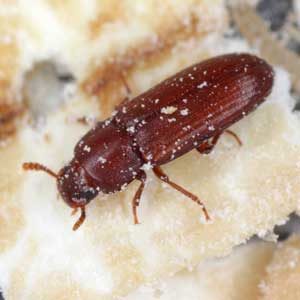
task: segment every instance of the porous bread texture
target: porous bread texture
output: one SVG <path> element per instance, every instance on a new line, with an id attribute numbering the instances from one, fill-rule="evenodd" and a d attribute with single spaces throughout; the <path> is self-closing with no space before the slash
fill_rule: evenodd
<path id="1" fill-rule="evenodd" d="M 209 32 L 221 30 L 226 22 L 226 14 L 223 0 L 213 0 L 162 1 L 157 0 L 143 1 L 91 0 L 87 1 L 27 0 L 13 0 L 0 2 L 0 140 L 13 134 L 17 130 L 16 122 L 25 108 L 23 91 L 24 75 L 36 65 L 44 61 L 51 61 L 65 71 L 71 72 L 78 82 L 85 81 L 82 85 L 87 99 L 95 96 L 95 88 L 99 93 L 98 88 L 108 81 L 116 81 L 121 73 L 130 70 L 137 62 L 149 57 L 154 57 L 175 45 L 180 41 L 192 36 L 197 37 L 204 36 Z M 115 103 L 111 98 L 110 103 Z M 91 93 L 90 88 L 94 87 Z M 110 113 L 107 108 L 106 113 Z"/>
<path id="2" fill-rule="evenodd" d="M 294 235 L 284 242 L 277 245 L 272 259 L 270 263 L 265 270 L 267 270 L 266 275 L 262 280 L 260 284 L 261 296 L 259 299 L 264 300 L 277 300 L 282 299 L 289 300 L 300 299 L 300 289 L 299 285 L 300 275 L 300 239 L 299 235 Z"/>
<path id="3" fill-rule="evenodd" d="M 123 298 L 125 300 L 136 300 L 140 299 L 147 300 L 173 300 L 182 299 L 197 300 L 201 299 L 208 300 L 250 300 L 257 299 L 259 292 L 258 284 L 265 275 L 265 269 L 272 257 L 275 246 L 273 243 L 259 242 L 251 242 L 246 245 L 236 247 L 229 256 L 219 259 L 211 259 L 198 265 L 194 270 L 184 270 L 179 272 L 172 277 L 157 281 L 158 282 L 141 287 L 136 291 Z"/>
<path id="4" fill-rule="evenodd" d="M 228 254 L 234 246 L 242 243 L 254 234 L 263 235 L 271 231 L 274 225 L 285 221 L 287 216 L 299 206 L 299 157 L 300 149 L 299 118 L 292 110 L 294 103 L 289 94 L 289 83 L 287 73 L 277 69 L 273 92 L 269 99 L 255 111 L 231 128 L 242 138 L 243 146 L 239 147 L 229 136 L 223 136 L 213 152 L 206 156 L 194 151 L 162 167 L 172 179 L 203 199 L 212 217 L 212 223 L 205 223 L 201 209 L 177 192 L 162 184 L 149 171 L 147 184 L 139 210 L 141 225 L 135 226 L 132 221 L 131 200 L 138 185 L 134 181 L 125 191 L 108 196 L 99 196 L 87 206 L 87 222 L 75 233 L 70 229 L 77 217 L 70 217 L 70 210 L 62 201 L 58 201 L 55 181 L 43 173 L 22 173 L 22 182 L 9 199 L 17 206 L 23 220 L 23 225 L 18 232 L 14 244 L 0 256 L 0 285 L 8 299 L 64 299 L 109 299 L 127 294 L 142 284 L 173 274 L 186 267 L 193 267 L 205 259 Z M 24 128 L 20 134 L 21 161 L 35 160 L 57 170 L 71 158 L 73 146 L 88 128 L 70 120 L 70 115 L 81 112 L 83 107 L 93 110 L 93 106 L 78 98 L 66 105 L 64 109 L 49 116 L 46 126 L 38 131 L 30 127 Z M 7 201 L 0 208 L 5 215 Z"/>

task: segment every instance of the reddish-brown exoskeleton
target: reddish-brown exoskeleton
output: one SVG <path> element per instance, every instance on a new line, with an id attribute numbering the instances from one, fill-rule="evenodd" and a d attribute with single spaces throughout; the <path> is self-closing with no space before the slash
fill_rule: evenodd
<path id="1" fill-rule="evenodd" d="M 43 170 L 56 178 L 58 189 L 63 199 L 71 208 L 81 208 L 81 216 L 72 229 L 77 229 L 85 219 L 85 207 L 100 191 L 104 193 L 113 193 L 119 191 L 135 179 L 141 182 L 132 202 L 134 222 L 138 224 L 137 210 L 146 179 L 145 168 L 151 168 L 157 177 L 200 205 L 207 219 L 210 219 L 203 203 L 194 195 L 170 180 L 159 167 L 196 148 L 200 153 L 209 153 L 215 145 L 221 134 L 227 131 L 241 143 L 237 136 L 227 128 L 242 118 L 257 107 L 269 95 L 273 85 L 274 74 L 271 66 L 258 57 L 248 54 L 229 54 L 212 58 L 187 68 L 159 84 L 137 97 L 120 105 L 111 118 L 96 124 L 76 145 L 73 159 L 56 174 L 47 168 L 37 163 L 24 163 L 23 167 L 27 170 Z"/>

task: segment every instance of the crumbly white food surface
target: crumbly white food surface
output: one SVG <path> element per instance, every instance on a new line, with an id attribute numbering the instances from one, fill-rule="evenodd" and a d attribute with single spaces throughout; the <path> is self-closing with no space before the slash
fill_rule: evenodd
<path id="1" fill-rule="evenodd" d="M 266 275 L 261 281 L 259 285 L 261 293 L 260 300 L 271 300 L 287 299 L 285 300 L 300 299 L 300 290 L 299 286 L 300 274 L 300 241 L 299 234 L 291 237 L 286 241 L 278 244 L 274 252 L 272 259 L 266 268 Z"/>
<path id="2" fill-rule="evenodd" d="M 194 269 L 186 269 L 177 273 L 173 276 L 141 287 L 136 291 L 128 295 L 124 300 L 136 300 L 140 299 L 147 300 L 171 300 L 182 299 L 197 300 L 201 299 L 216 300 L 228 300 L 239 299 L 250 300 L 257 299 L 260 293 L 259 286 L 260 280 L 267 274 L 265 269 L 272 257 L 275 246 L 273 243 L 257 242 L 250 242 L 252 243 L 235 248 L 229 256 L 220 259 L 210 259 L 205 262 L 201 263 Z"/>
<path id="3" fill-rule="evenodd" d="M 133 182 L 125 191 L 108 196 L 99 196 L 87 206 L 87 220 L 75 234 L 71 229 L 76 217 L 69 216 L 71 211 L 57 196 L 55 181 L 48 176 L 40 173 L 23 173 L 23 182 L 12 199 L 21 207 L 24 224 L 14 248 L 3 256 L 0 262 L 2 286 L 13 289 L 18 280 L 14 280 L 14 276 L 23 276 L 22 284 L 31 300 L 36 295 L 42 295 L 48 284 L 46 278 L 51 277 L 51 284 L 65 286 L 65 280 L 76 290 L 76 286 L 102 296 L 129 292 L 140 284 L 173 274 L 186 266 L 192 267 L 205 259 L 228 254 L 233 246 L 243 243 L 254 234 L 263 235 L 276 224 L 284 222 L 290 212 L 296 210 L 299 204 L 300 152 L 299 120 L 297 114 L 291 113 L 294 103 L 289 94 L 288 76 L 284 71 L 277 69 L 273 92 L 269 99 L 253 113 L 232 127 L 244 143 L 241 148 L 230 137 L 224 136 L 210 155 L 200 155 L 194 151 L 164 166 L 164 170 L 174 180 L 202 198 L 212 218 L 210 223 L 205 222 L 200 208 L 180 194 L 159 182 L 149 172 L 147 184 L 139 210 L 141 225 L 132 225 L 131 200 L 137 187 Z M 72 156 L 73 146 L 86 130 L 81 124 L 67 122 L 67 117 L 74 109 L 74 101 L 62 111 L 58 112 L 49 117 L 45 126 L 39 130 L 27 127 L 20 134 L 20 143 L 22 150 L 22 161 L 38 161 L 56 170 L 66 163 Z M 50 142 L 45 141 L 45 133 L 50 137 Z"/>
<path id="4" fill-rule="evenodd" d="M 274 89 L 268 100 L 253 113 L 236 124 L 232 128 L 242 140 L 244 146 L 240 147 L 228 136 L 223 136 L 211 155 L 201 155 L 194 151 L 162 167 L 172 180 L 199 196 L 206 206 L 212 218 L 210 223 L 205 222 L 201 209 L 185 197 L 160 182 L 148 171 L 148 179 L 139 210 L 141 225 L 134 226 L 131 210 L 131 200 L 138 186 L 137 182 L 131 183 L 125 191 L 111 195 L 100 195 L 87 206 L 87 220 L 75 234 L 71 229 L 78 216 L 70 216 L 71 211 L 62 200 L 58 199 L 55 181 L 44 173 L 24 173 L 20 167 L 23 161 L 38 161 L 57 171 L 72 158 L 74 146 L 89 127 L 75 121 L 78 116 L 103 116 L 106 101 L 97 94 L 89 93 L 89 88 L 98 85 L 98 67 L 110 57 L 114 60 L 134 44 L 143 45 L 148 40 L 157 46 L 157 38 L 149 39 L 163 27 L 173 27 L 178 13 L 187 24 L 193 19 L 188 17 L 196 4 L 192 1 L 176 3 L 161 10 L 155 1 L 144 2 L 136 7 L 132 1 L 126 1 L 126 14 L 121 10 L 122 22 L 104 9 L 106 1 L 102 1 L 106 23 L 86 26 L 86 21 L 104 13 L 95 8 L 96 1 L 83 1 L 77 6 L 71 2 L 61 5 L 56 1 L 35 1 L 30 4 L 20 0 L 17 5 L 0 6 L 0 13 L 17 27 L 12 39 L 5 38 L 3 44 L 12 41 L 13 45 L 5 53 L 14 63 L 0 60 L 10 83 L 6 94 L 17 91 L 12 97 L 20 100 L 25 71 L 37 62 L 50 60 L 74 74 L 78 84 L 71 87 L 71 93 L 64 104 L 52 112 L 36 127 L 25 123 L 14 140 L 1 150 L 0 187 L 0 285 L 7 299 L 112 299 L 126 295 L 142 285 L 162 281 L 184 269 L 193 268 L 205 260 L 228 255 L 234 246 L 241 244 L 255 234 L 263 237 L 273 230 L 274 225 L 285 223 L 288 215 L 300 208 L 300 138 L 298 113 L 293 112 L 294 102 L 290 95 L 290 84 L 287 72 L 277 68 Z M 182 68 L 207 57 L 227 52 L 252 51 L 246 43 L 238 39 L 223 39 L 218 32 L 223 10 L 220 1 L 203 1 L 203 10 L 196 10 L 196 14 L 209 18 L 207 31 L 215 31 L 207 37 L 188 36 L 171 47 L 166 58 L 161 58 L 150 67 L 140 64 L 130 73 L 129 82 L 134 94 L 140 93 Z M 172 20 L 165 19 L 164 14 L 171 6 L 174 11 Z M 125 56 L 124 68 L 131 64 L 130 56 Z M 158 19 L 148 14 L 148 10 L 157 13 Z M 146 61 L 147 57 L 137 52 L 137 56 Z M 127 28 L 132 28 L 129 40 Z M 152 49 L 147 43 L 147 52 Z M 80 84 L 86 81 L 85 88 Z"/>

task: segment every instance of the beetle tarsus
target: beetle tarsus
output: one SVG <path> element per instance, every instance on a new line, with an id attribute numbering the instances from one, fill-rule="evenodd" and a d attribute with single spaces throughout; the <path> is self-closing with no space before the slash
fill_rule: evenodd
<path id="1" fill-rule="evenodd" d="M 227 129 L 226 131 L 225 129 L 225 132 L 233 137 L 237 142 L 239 146 L 243 146 L 241 145 L 243 144 L 241 140 L 236 133 L 232 131 Z"/>
<path id="2" fill-rule="evenodd" d="M 154 174 L 160 179 L 171 186 L 175 189 L 183 194 L 189 198 L 194 201 L 199 205 L 200 205 L 207 221 L 211 220 L 205 206 L 199 198 L 195 195 L 191 193 L 175 183 L 171 181 L 170 180 L 167 175 L 163 172 L 161 168 L 157 166 L 156 165 L 153 169 Z"/>
<path id="3" fill-rule="evenodd" d="M 199 145 L 199 147 L 197 149 L 198 152 L 202 154 L 208 154 L 212 151 L 219 139 L 221 134 L 218 134 L 214 136 L 211 141 L 205 141 Z"/>
<path id="4" fill-rule="evenodd" d="M 198 152 L 202 154 L 209 154 L 213 149 L 216 145 L 222 133 L 215 135 L 211 140 L 211 141 L 208 140 L 201 143 L 197 149 Z M 233 137 L 235 139 L 239 146 L 242 146 L 242 142 L 238 136 L 237 134 L 230 130 L 225 130 L 224 133 L 226 133 Z"/>
<path id="5" fill-rule="evenodd" d="M 139 206 L 142 193 L 144 189 L 145 185 L 146 177 L 146 173 L 142 173 L 142 176 L 138 179 L 142 182 L 141 183 L 132 201 L 132 208 L 134 220 L 134 224 L 139 224 L 138 216 L 137 215 L 137 207 Z"/>
<path id="6" fill-rule="evenodd" d="M 79 218 L 73 226 L 73 231 L 75 231 L 82 225 L 85 220 L 86 216 L 85 209 L 84 207 L 79 208 L 81 209 L 81 214 Z"/>

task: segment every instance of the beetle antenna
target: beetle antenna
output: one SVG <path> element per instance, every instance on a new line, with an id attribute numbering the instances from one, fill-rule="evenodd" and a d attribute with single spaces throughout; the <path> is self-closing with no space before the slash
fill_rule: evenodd
<path id="1" fill-rule="evenodd" d="M 51 176 L 57 179 L 58 179 L 58 175 L 54 172 L 45 166 L 41 164 L 37 163 L 29 162 L 24 162 L 22 166 L 24 170 L 43 171 L 50 175 Z"/>

